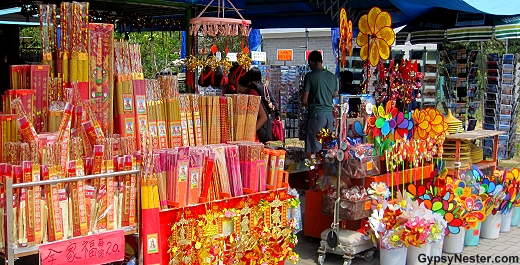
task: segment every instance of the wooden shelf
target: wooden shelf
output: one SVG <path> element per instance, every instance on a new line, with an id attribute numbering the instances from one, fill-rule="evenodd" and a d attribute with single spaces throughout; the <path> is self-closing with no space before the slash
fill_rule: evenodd
<path id="1" fill-rule="evenodd" d="M 485 161 L 486 160 L 473 164 L 475 165 L 481 170 L 485 169 L 492 168 L 496 165 L 496 161 Z M 453 168 L 449 168 L 448 171 L 448 175 L 449 175 L 453 176 L 455 173 L 455 169 Z M 458 171 L 466 170 L 470 170 L 469 166 L 464 167 L 466 168 L 462 168 Z"/>
<path id="2" fill-rule="evenodd" d="M 482 138 L 491 137 L 499 135 L 504 133 L 503 131 L 485 130 L 474 130 L 472 131 L 468 131 L 460 133 L 447 135 L 446 138 L 448 140 L 474 140 Z"/>
<path id="3" fill-rule="evenodd" d="M 404 172 L 404 176 L 405 183 L 408 183 L 410 179 L 411 174 L 413 179 L 419 181 L 422 179 L 429 179 L 430 175 L 433 170 L 433 165 L 428 164 L 421 167 L 410 169 L 406 169 Z M 391 177 L 392 179 L 392 173 L 387 173 L 389 174 L 384 174 L 380 175 L 365 177 L 364 179 L 350 179 L 354 185 L 363 185 L 364 180 L 364 187 L 368 188 L 372 182 L 378 182 L 376 183 L 382 182 L 386 183 L 386 185 L 390 187 L 392 184 Z M 403 171 L 393 172 L 393 186 L 403 185 L 402 178 L 403 180 Z"/>

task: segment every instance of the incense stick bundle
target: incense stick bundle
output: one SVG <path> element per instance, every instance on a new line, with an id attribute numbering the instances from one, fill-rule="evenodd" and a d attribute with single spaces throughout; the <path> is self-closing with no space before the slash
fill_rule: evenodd
<path id="1" fill-rule="evenodd" d="M 72 29 L 71 30 L 72 24 L 72 12 L 71 3 L 62 2 L 60 6 L 61 34 L 60 56 L 61 64 L 61 68 L 58 69 L 62 76 L 63 87 L 68 87 L 70 82 L 69 63 L 71 48 L 70 38 Z"/>
<path id="2" fill-rule="evenodd" d="M 193 205 L 199 203 L 201 192 L 202 183 L 201 185 L 202 175 L 204 163 L 205 158 L 203 149 L 198 148 L 190 150 L 190 159 L 189 180 L 188 201 L 188 205 Z"/>
<path id="3" fill-rule="evenodd" d="M 250 141 L 255 141 L 256 131 L 256 126 L 258 115 L 260 105 L 261 101 L 261 97 L 257 96 L 250 96 L 252 95 L 248 96 L 248 103 L 245 127 L 245 132 L 244 130 L 245 136 L 245 140 Z"/>
<path id="4" fill-rule="evenodd" d="M 220 106 L 221 106 L 220 110 L 221 124 L 220 128 L 221 136 L 221 142 L 224 143 L 231 141 L 230 135 L 229 132 L 229 127 L 228 108 L 227 97 L 220 97 Z"/>
<path id="5" fill-rule="evenodd" d="M 95 101 L 96 104 L 95 108 L 97 117 L 104 134 L 109 134 L 113 133 L 113 126 L 108 126 L 113 123 L 114 119 L 113 115 L 114 103 L 114 76 L 113 72 L 114 48 L 113 42 L 114 24 L 108 24 L 88 23 L 89 33 L 89 56 L 90 60 L 89 67 L 90 68 L 89 75 L 91 77 L 89 81 L 89 90 L 90 99 Z"/>
<path id="6" fill-rule="evenodd" d="M 167 155 L 166 150 L 161 150 L 163 151 L 159 152 L 155 158 L 155 163 L 154 161 L 156 173 L 158 184 L 157 182 L 159 194 L 160 204 L 161 209 L 167 209 L 167 185 L 166 162 L 166 157 Z"/>
<path id="7" fill-rule="evenodd" d="M 215 152 L 215 162 L 217 174 L 217 178 L 218 182 L 213 184 L 214 186 L 218 186 L 218 194 L 214 194 L 220 199 L 220 192 L 227 194 L 231 194 L 230 180 L 227 167 L 225 150 L 223 146 L 217 146 L 213 148 L 213 152 Z"/>
<path id="8" fill-rule="evenodd" d="M 57 34 L 56 11 L 56 5 L 52 4 L 40 4 L 40 23 L 42 43 L 42 63 L 50 66 L 51 70 L 51 77 L 57 76 L 56 69 L 55 59 Z"/>

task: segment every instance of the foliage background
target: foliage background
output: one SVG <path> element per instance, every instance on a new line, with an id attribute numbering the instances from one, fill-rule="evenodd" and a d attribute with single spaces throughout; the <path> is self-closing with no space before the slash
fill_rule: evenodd
<path id="1" fill-rule="evenodd" d="M 133 32 L 128 34 L 128 36 L 115 32 L 115 38 L 122 41 L 127 37 L 130 42 L 140 44 L 141 47 L 143 70 L 145 78 L 155 78 L 156 74 L 165 68 L 170 67 L 171 62 L 180 58 L 180 53 L 182 38 L 181 32 Z M 20 29 L 20 37 L 29 37 L 24 39 L 24 45 L 29 48 L 37 48 L 41 47 L 40 27 L 25 27 Z"/>

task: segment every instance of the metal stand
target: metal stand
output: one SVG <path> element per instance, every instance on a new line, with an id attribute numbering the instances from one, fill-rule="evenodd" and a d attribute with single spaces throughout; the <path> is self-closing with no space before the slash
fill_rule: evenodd
<path id="1" fill-rule="evenodd" d="M 128 175 L 135 175 L 139 176 L 142 170 L 130 170 L 128 171 L 122 171 L 110 173 L 91 175 L 81 176 L 70 178 L 66 178 L 40 181 L 36 182 L 30 182 L 15 184 L 13 184 L 13 179 L 11 178 L 6 179 L 5 187 L 6 203 L 5 211 L 7 216 L 7 225 L 5 263 L 7 265 L 14 265 L 15 260 L 19 257 L 38 254 L 38 245 L 27 247 L 18 248 L 15 243 L 13 227 L 14 219 L 12 206 L 13 204 L 13 189 L 33 187 L 73 182 L 77 181 L 121 176 Z M 123 227 L 125 234 L 133 234 L 138 233 L 138 224 L 134 227 Z M 140 189 L 140 180 L 137 178 L 136 185 L 136 189 L 138 193 Z M 136 205 L 140 205 L 138 200 L 139 196 L 135 196 L 138 201 Z M 135 208 L 140 209 L 140 206 Z M 137 217 L 136 220 L 140 220 Z"/>
<path id="2" fill-rule="evenodd" d="M 337 155 L 338 163 L 336 189 L 337 187 L 336 196 L 334 203 L 334 218 L 329 234 L 328 232 L 326 243 L 322 241 L 318 250 L 318 264 L 323 265 L 324 263 L 327 252 L 343 255 L 344 260 L 343 265 L 350 265 L 356 256 L 362 257 L 369 262 L 373 257 L 374 251 L 372 251 L 373 245 L 349 246 L 351 245 L 346 246 L 339 243 L 340 234 L 339 232 L 341 192 L 340 190 L 341 184 L 341 175 L 343 160 L 348 159 L 348 153 L 343 153 L 343 155 Z M 348 110 L 348 103 L 344 103 L 340 99 L 340 114 L 339 125 L 337 134 L 339 139 L 343 139 L 341 134 L 342 128 L 348 128 L 348 123 L 346 118 L 344 125 L 343 116 L 347 114 Z M 341 96 L 341 98 L 360 98 L 363 96 L 357 95 L 351 96 Z M 364 255 L 355 255 L 363 251 L 366 251 Z M 362 186 L 365 187 L 364 179 L 362 179 Z M 340 143 L 340 152 L 343 152 Z M 323 238 L 323 232 L 322 234 L 322 240 Z"/>

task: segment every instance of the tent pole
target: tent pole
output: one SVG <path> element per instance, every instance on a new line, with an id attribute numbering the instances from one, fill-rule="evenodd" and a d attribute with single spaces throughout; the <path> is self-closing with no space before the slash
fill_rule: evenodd
<path id="1" fill-rule="evenodd" d="M 481 112 L 482 117 L 482 121 L 483 121 L 485 112 L 484 103 L 484 93 L 481 92 L 488 88 L 487 87 L 485 75 L 485 57 L 486 55 L 484 53 L 484 41 L 483 43 L 481 40 L 480 45 L 481 62 L 480 64 L 481 84 L 480 103 L 482 114 Z"/>

